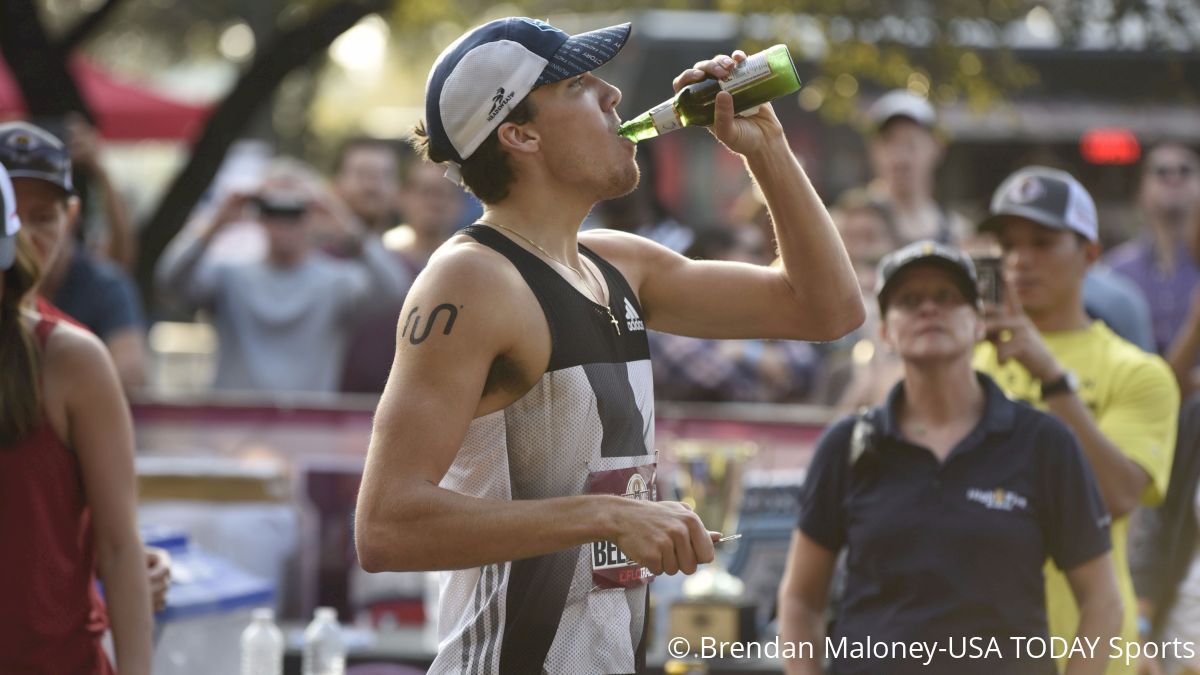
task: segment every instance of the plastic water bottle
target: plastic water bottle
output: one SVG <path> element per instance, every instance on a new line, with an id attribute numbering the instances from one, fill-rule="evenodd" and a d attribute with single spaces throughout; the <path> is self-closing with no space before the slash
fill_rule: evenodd
<path id="1" fill-rule="evenodd" d="M 316 610 L 312 621 L 305 630 L 302 660 L 302 675 L 344 675 L 346 650 L 343 642 L 341 628 L 334 608 L 320 606 Z"/>
<path id="2" fill-rule="evenodd" d="M 253 610 L 252 622 L 243 632 L 241 638 L 241 675 L 283 675 L 284 639 L 280 630 L 274 623 L 274 611 L 267 607 Z"/>

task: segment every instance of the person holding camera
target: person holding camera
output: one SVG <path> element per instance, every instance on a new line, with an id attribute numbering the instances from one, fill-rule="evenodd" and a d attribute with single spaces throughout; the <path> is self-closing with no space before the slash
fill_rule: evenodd
<path id="1" fill-rule="evenodd" d="M 977 348 L 974 367 L 990 375 L 1008 395 L 1041 408 L 1067 425 L 1078 437 L 1112 519 L 1113 556 L 1125 609 L 1121 637 L 1131 643 L 1138 639 L 1137 607 L 1127 561 L 1129 515 L 1140 504 L 1151 506 L 1162 503 L 1170 474 L 1180 402 L 1179 392 L 1167 363 L 1115 335 L 1104 323 L 1088 318 L 1082 297 L 1083 279 L 1089 267 L 1099 256 L 1097 216 L 1094 201 L 1080 183 L 1067 172 L 1032 165 L 1010 175 L 993 194 L 989 216 L 978 229 L 998 234 L 1003 259 L 1004 301 L 984 314 L 988 339 Z M 1047 597 L 1051 634 L 1069 639 L 1079 618 L 1066 577 L 1047 568 Z M 1133 666 L 1115 658 L 1108 673 L 1133 673 Z"/>
<path id="2" fill-rule="evenodd" d="M 403 275 L 377 239 L 302 164 L 280 160 L 270 168 L 258 192 L 229 194 L 206 223 L 184 230 L 168 248 L 159 263 L 156 277 L 161 288 L 194 306 L 211 309 L 220 341 L 215 386 L 219 390 L 336 392 L 348 333 L 366 301 L 396 301 L 405 290 Z M 212 261 L 204 255 L 218 232 L 248 213 L 262 226 L 267 244 L 263 259 L 236 263 Z M 322 252 L 315 243 L 318 237 L 339 239 L 340 249 L 352 252 L 350 259 L 338 260 Z"/>

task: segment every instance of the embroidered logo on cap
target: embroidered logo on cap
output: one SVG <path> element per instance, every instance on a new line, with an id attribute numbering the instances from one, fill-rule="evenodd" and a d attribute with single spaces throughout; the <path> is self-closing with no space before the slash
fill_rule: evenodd
<path id="1" fill-rule="evenodd" d="M 1036 177 L 1031 176 L 1023 179 L 1017 183 L 1009 190 L 1008 197 L 1012 202 L 1020 204 L 1031 202 L 1045 194 L 1045 188 L 1041 181 Z"/>
<path id="2" fill-rule="evenodd" d="M 514 96 L 515 92 L 506 93 L 504 88 L 500 87 L 492 98 L 492 103 L 490 111 L 487 117 L 487 121 L 492 121 L 511 100 Z"/>

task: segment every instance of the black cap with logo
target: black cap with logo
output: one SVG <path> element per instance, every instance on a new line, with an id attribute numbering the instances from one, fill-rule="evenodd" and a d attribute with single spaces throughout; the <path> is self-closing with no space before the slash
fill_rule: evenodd
<path id="1" fill-rule="evenodd" d="M 73 191 L 71 161 L 69 151 L 59 139 L 44 129 L 23 121 L 0 123 L 0 163 L 4 164 L 12 178 L 31 178 L 49 182 L 69 193 Z"/>
<path id="2" fill-rule="evenodd" d="M 881 313 L 885 313 L 890 294 L 894 289 L 896 278 L 905 270 L 920 265 L 932 265 L 947 270 L 952 276 L 968 302 L 973 305 L 977 304 L 979 299 L 975 267 L 970 257 L 960 250 L 931 240 L 912 243 L 885 256 L 879 264 L 876 293 Z"/>

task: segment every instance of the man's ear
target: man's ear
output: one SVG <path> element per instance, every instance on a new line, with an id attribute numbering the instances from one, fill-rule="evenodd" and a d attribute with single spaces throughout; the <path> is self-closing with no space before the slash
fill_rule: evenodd
<path id="1" fill-rule="evenodd" d="M 1099 258 L 1102 252 L 1101 244 L 1098 242 L 1092 242 L 1088 241 L 1083 244 L 1085 259 L 1089 266 L 1096 262 Z"/>
<path id="2" fill-rule="evenodd" d="M 886 311 L 880 318 L 879 331 L 881 342 L 887 349 L 893 353 L 897 351 L 889 328 L 889 324 L 886 318 Z"/>
<path id="3" fill-rule="evenodd" d="M 72 195 L 67 198 L 66 204 L 67 228 L 68 233 L 72 235 L 75 233 L 80 221 L 81 201 L 78 196 Z"/>
<path id="4" fill-rule="evenodd" d="M 509 122 L 504 122 L 496 129 L 500 146 L 514 153 L 530 154 L 540 151 L 540 135 L 535 127 L 530 124 L 517 124 Z"/>

